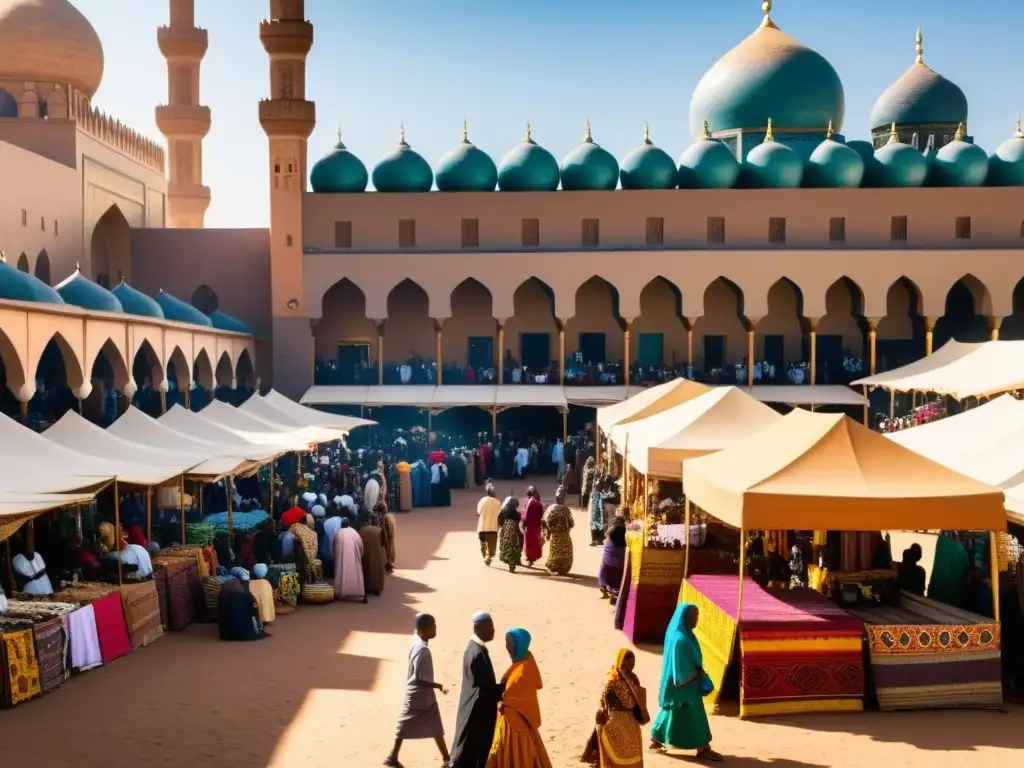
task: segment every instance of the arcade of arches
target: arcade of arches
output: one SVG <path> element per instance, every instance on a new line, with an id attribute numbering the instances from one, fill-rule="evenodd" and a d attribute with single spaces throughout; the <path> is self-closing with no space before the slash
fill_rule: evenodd
<path id="1" fill-rule="evenodd" d="M 554 291 L 537 277 L 525 280 L 514 292 L 512 317 L 494 318 L 492 293 L 481 282 L 469 277 L 451 291 L 449 317 L 431 317 L 432 301 L 423 288 L 408 278 L 398 283 L 387 296 L 387 317 L 366 317 L 367 300 L 361 288 L 346 277 L 323 295 L 322 317 L 312 322 L 317 362 L 376 368 L 377 382 L 363 380 L 358 383 L 385 383 L 383 369 L 412 361 L 443 362 L 443 367 L 501 368 L 513 365 L 565 376 L 566 367 L 595 365 L 622 366 L 627 357 L 636 379 L 641 368 L 679 368 L 688 365 L 705 372 L 745 363 L 748 358 L 778 366 L 802 363 L 810 368 L 811 383 L 836 383 L 844 358 L 861 358 L 863 374 L 898 367 L 928 354 L 951 338 L 963 341 L 1024 338 L 1024 279 L 1013 292 L 1013 315 L 994 318 L 989 288 L 967 273 L 949 288 L 942 317 L 923 317 L 921 292 L 912 281 L 902 276 L 889 287 L 883 317 L 864 317 L 864 294 L 852 279 L 841 277 L 826 289 L 824 316 L 805 317 L 802 288 L 784 276 L 768 287 L 763 317 L 747 316 L 743 291 L 724 276 L 712 281 L 703 293 L 703 313 L 688 315 L 686 298 L 675 284 L 658 276 L 641 289 L 639 316 L 621 317 L 617 289 L 597 275 L 577 286 L 572 316 L 557 317 Z M 316 383 L 357 383 L 333 380 Z"/>

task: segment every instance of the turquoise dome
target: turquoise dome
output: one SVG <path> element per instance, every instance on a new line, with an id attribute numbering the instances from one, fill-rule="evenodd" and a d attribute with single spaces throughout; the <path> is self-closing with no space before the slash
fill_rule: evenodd
<path id="1" fill-rule="evenodd" d="M 132 315 L 157 319 L 165 319 L 165 314 L 159 303 L 145 294 L 133 288 L 123 280 L 110 292 L 119 300 L 124 312 Z"/>
<path id="2" fill-rule="evenodd" d="M 713 139 L 707 122 L 705 122 L 703 136 L 683 152 L 680 158 L 678 170 L 678 187 L 685 189 L 689 188 L 708 189 L 727 189 L 733 187 L 739 179 L 741 167 L 733 151 L 723 143 Z"/>
<path id="3" fill-rule="evenodd" d="M 160 306 L 167 320 L 209 327 L 213 327 L 213 322 L 209 317 L 191 305 L 161 290 L 155 300 Z"/>
<path id="4" fill-rule="evenodd" d="M 753 148 L 748 154 L 744 164 L 744 181 L 747 186 L 758 188 L 796 188 L 800 186 L 804 172 L 804 165 L 799 155 L 792 148 L 774 140 L 771 119 L 769 119 L 767 133 L 763 143 Z"/>
<path id="5" fill-rule="evenodd" d="M 959 187 L 971 187 L 983 185 L 988 175 L 989 161 L 987 153 L 980 147 L 964 140 L 965 130 L 961 122 L 953 141 L 938 150 L 932 162 L 932 168 L 934 183 L 944 186 Z"/>
<path id="6" fill-rule="evenodd" d="M 67 304 L 90 310 L 123 313 L 123 308 L 117 297 L 110 291 L 85 277 L 77 267 L 75 272 L 55 287 L 57 291 Z"/>
<path id="7" fill-rule="evenodd" d="M 909 145 L 900 143 L 895 124 L 891 127 L 890 142 L 875 151 L 877 176 L 875 180 L 876 186 L 889 187 L 919 187 L 924 184 L 928 176 L 931 164 L 920 152 Z"/>
<path id="8" fill-rule="evenodd" d="M 693 135 L 698 137 L 703 120 L 708 122 L 712 132 L 736 129 L 748 129 L 765 125 L 770 116 L 780 129 L 817 129 L 823 132 L 828 121 L 832 120 L 837 131 L 841 130 L 845 111 L 845 97 L 841 80 L 832 65 L 822 56 L 781 31 L 766 13 L 761 26 L 713 65 L 698 83 L 690 104 L 690 122 Z"/>
<path id="9" fill-rule="evenodd" d="M 915 63 L 877 99 L 870 113 L 870 126 L 873 131 L 895 124 L 903 126 L 968 123 L 968 103 L 965 94 L 958 86 L 934 71 L 923 62 L 923 38 L 920 28 L 917 34 L 917 57 Z"/>
<path id="10" fill-rule="evenodd" d="M 861 183 L 861 187 L 867 187 L 875 185 L 879 177 L 878 162 L 874 155 L 875 150 L 873 145 L 870 141 L 864 140 L 853 140 L 846 143 L 847 147 L 856 151 L 861 158 L 864 164 L 864 174 Z"/>
<path id="11" fill-rule="evenodd" d="M 438 190 L 447 192 L 494 191 L 498 178 L 496 165 L 489 155 L 470 142 L 468 136 L 468 127 L 464 124 L 462 141 L 440 159 L 436 167 L 435 175 Z"/>
<path id="12" fill-rule="evenodd" d="M 339 128 L 338 141 L 333 150 L 322 158 L 313 166 L 310 177 L 311 189 L 316 193 L 356 193 L 365 191 L 368 183 L 368 172 L 362 161 L 346 147 L 342 140 L 341 132 Z"/>
<path id="13" fill-rule="evenodd" d="M 804 172 L 804 185 L 809 187 L 828 188 L 855 188 L 860 186 L 864 178 L 866 166 L 861 154 L 855 149 L 832 139 L 832 133 L 830 129 L 825 140 L 812 152 Z"/>
<path id="14" fill-rule="evenodd" d="M 65 301 L 56 290 L 32 275 L 22 272 L 8 263 L 0 251 L 0 299 L 63 305 Z"/>
<path id="15" fill-rule="evenodd" d="M 373 187 L 379 192 L 388 193 L 410 193 L 429 192 L 434 184 L 433 172 L 428 162 L 405 142 L 404 124 L 400 131 L 400 140 L 396 149 L 377 163 L 372 172 Z"/>
<path id="16" fill-rule="evenodd" d="M 571 151 L 562 161 L 560 170 L 562 189 L 567 191 L 588 190 L 612 190 L 617 187 L 619 178 L 619 164 L 612 154 L 593 141 L 589 120 L 587 120 L 585 136 L 582 143 Z"/>
<path id="17" fill-rule="evenodd" d="M 1024 127 L 1018 117 L 1017 131 L 1011 138 L 1003 142 L 989 160 L 989 169 L 988 184 L 995 186 L 1024 186 Z"/>
<path id="18" fill-rule="evenodd" d="M 251 335 L 252 331 L 250 327 L 239 319 L 225 313 L 218 309 L 208 314 L 214 328 L 221 330 Z"/>
<path id="19" fill-rule="evenodd" d="M 622 189 L 627 190 L 656 189 L 672 189 L 676 187 L 678 179 L 678 170 L 675 163 L 667 152 L 654 145 L 650 137 L 649 125 L 645 125 L 643 143 L 627 155 L 621 164 L 620 177 Z"/>
<path id="20" fill-rule="evenodd" d="M 502 158 L 498 173 L 498 185 L 500 190 L 513 192 L 526 191 L 555 191 L 558 187 L 560 177 L 559 166 L 552 154 L 532 140 L 531 125 L 527 122 L 526 136 L 522 142 L 511 150 Z"/>

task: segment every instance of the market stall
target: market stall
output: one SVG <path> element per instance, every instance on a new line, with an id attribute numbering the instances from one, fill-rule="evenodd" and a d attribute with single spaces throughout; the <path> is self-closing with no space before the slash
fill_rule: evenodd
<path id="1" fill-rule="evenodd" d="M 920 456 L 845 417 L 796 410 L 731 448 L 683 464 L 683 479 L 689 501 L 740 532 L 745 543 L 748 531 L 804 531 L 877 532 L 883 530 L 1006 530 L 1002 493 Z M 844 660 L 834 654 L 847 641 L 848 619 L 836 620 L 832 602 L 805 596 L 792 632 L 782 629 L 767 649 L 756 644 L 777 629 L 758 607 L 767 599 L 745 571 L 746 557 L 742 557 L 738 576 L 719 577 L 735 586 L 735 601 L 724 599 L 720 582 L 714 591 L 698 576 L 684 580 L 680 597 L 702 609 L 698 635 L 705 653 L 705 666 L 720 695 L 731 664 L 738 667 L 740 714 L 746 716 L 834 710 L 858 711 L 863 704 L 863 670 L 858 671 L 860 655 L 848 650 Z M 864 584 L 846 581 L 843 607 L 856 607 L 861 615 L 878 612 L 880 624 L 899 608 Z M 962 626 L 944 623 L 943 617 L 905 613 L 905 623 L 897 625 L 910 636 L 962 632 Z M 990 649 L 999 643 L 998 604 L 987 643 L 978 632 L 978 642 Z M 951 652 L 948 664 L 933 667 L 933 676 L 962 674 Z M 976 665 L 969 673 L 977 682 L 991 683 L 990 670 Z M 963 698 L 958 704 L 990 703 L 989 685 L 980 696 Z M 811 619 L 820 627 L 816 641 L 800 634 Z M 765 675 L 786 680 L 784 688 L 764 685 Z M 916 654 L 916 647 L 901 648 L 897 653 Z M 837 583 L 845 583 L 841 574 L 831 574 Z M 993 557 L 991 579 L 998 580 Z M 769 596 L 790 600 L 768 589 Z"/>

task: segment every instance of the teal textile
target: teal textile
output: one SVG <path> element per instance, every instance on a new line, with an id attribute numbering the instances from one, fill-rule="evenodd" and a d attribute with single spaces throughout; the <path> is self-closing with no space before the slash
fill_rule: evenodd
<path id="1" fill-rule="evenodd" d="M 698 641 L 692 630 L 685 626 L 685 615 L 691 604 L 683 603 L 678 605 L 666 632 L 663 654 L 663 666 L 659 690 L 659 705 L 661 709 L 652 728 L 651 738 L 660 743 L 683 749 L 699 749 L 709 744 L 711 739 L 710 728 L 703 704 L 703 696 L 710 692 L 709 681 L 703 671 L 702 652 Z"/>
<path id="2" fill-rule="evenodd" d="M 532 639 L 531 635 L 527 630 L 520 628 L 516 628 L 508 631 L 508 635 L 513 638 L 514 651 L 513 662 L 518 662 L 523 660 L 527 656 Z"/>

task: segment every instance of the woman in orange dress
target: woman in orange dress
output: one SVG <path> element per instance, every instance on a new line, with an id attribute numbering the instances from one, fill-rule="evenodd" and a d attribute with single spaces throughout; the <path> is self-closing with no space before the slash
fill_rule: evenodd
<path id="1" fill-rule="evenodd" d="M 501 701 L 498 706 L 498 717 L 493 740 L 487 763 L 487 768 L 553 768 L 538 730 L 541 724 L 538 692 L 543 686 L 538 666 L 529 650 L 531 635 L 524 629 L 512 629 L 506 635 L 506 647 L 513 663 L 502 679 L 504 690 Z"/>
<path id="2" fill-rule="evenodd" d="M 599 709 L 596 716 L 596 726 L 581 758 L 581 762 L 602 768 L 618 768 L 622 766 L 642 767 L 643 763 L 643 739 L 641 727 L 650 720 L 646 704 L 646 692 L 634 672 L 635 657 L 632 651 L 620 649 L 603 689 Z"/>

